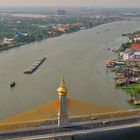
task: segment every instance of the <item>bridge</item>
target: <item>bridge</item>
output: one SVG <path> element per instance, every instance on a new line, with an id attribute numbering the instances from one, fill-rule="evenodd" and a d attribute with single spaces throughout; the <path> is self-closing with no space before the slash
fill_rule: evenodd
<path id="1" fill-rule="evenodd" d="M 0 120 L 0 140 L 19 140 L 17 139 L 24 140 L 33 140 L 60 139 L 73 140 L 81 136 L 87 135 L 91 135 L 96 140 L 96 138 L 100 133 L 100 138 L 102 134 L 104 134 L 102 138 L 111 134 L 116 133 L 121 134 L 127 132 L 127 135 L 129 135 L 129 130 L 140 129 L 140 109 L 126 110 L 118 109 L 104 105 L 95 104 L 82 102 L 74 99 L 67 98 L 67 89 L 64 83 L 64 79 L 62 78 L 60 86 L 57 91 L 58 91 L 59 99 L 54 100 L 47 104 L 28 111 L 12 117 L 4 120 Z"/>
<path id="2" fill-rule="evenodd" d="M 80 116 L 77 116 L 68 118 L 68 124 L 64 126 L 58 126 L 58 121 L 57 119 L 43 120 L 38 120 L 34 121 L 24 122 L 9 124 L 5 124 L 0 126 L 2 129 L 2 126 L 6 128 L 7 128 L 7 130 L 2 131 L 1 129 L 0 133 L 0 139 L 7 139 L 14 140 L 21 139 L 25 140 L 29 139 L 30 140 L 47 139 L 51 139 L 62 138 L 71 139 L 76 135 L 86 134 L 90 133 L 94 133 L 94 134 L 107 131 L 113 131 L 122 129 L 124 130 L 130 128 L 139 128 L 140 126 L 140 109 L 135 109 L 137 110 L 132 110 L 113 112 L 96 114 Z M 8 126 L 12 126 L 12 129 L 8 129 Z M 33 127 L 33 124 L 37 124 L 35 125 Z"/>

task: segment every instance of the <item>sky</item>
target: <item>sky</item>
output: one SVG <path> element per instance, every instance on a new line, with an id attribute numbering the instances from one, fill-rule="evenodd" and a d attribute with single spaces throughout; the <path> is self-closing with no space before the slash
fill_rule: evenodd
<path id="1" fill-rule="evenodd" d="M 51 7 L 49 6 L 57 7 L 61 7 L 65 6 L 74 7 L 72 6 L 79 7 L 140 7 L 140 0 L 0 0 L 0 7 L 26 7 L 26 6 L 30 7 L 34 6 L 32 7 Z"/>

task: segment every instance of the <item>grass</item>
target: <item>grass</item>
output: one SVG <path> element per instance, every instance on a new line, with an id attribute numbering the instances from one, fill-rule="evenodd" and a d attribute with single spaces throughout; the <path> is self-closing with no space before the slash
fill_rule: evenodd
<path id="1" fill-rule="evenodd" d="M 129 84 L 125 86 L 119 86 L 120 90 L 121 89 L 128 94 L 130 94 L 135 93 L 140 94 L 140 84 Z"/>
<path id="2" fill-rule="evenodd" d="M 119 86 L 118 88 L 122 89 L 125 93 L 129 94 L 129 95 L 134 93 L 135 95 L 135 93 L 140 94 L 140 84 L 129 84 L 125 86 Z M 133 105 L 135 109 L 140 109 L 140 105 Z"/>

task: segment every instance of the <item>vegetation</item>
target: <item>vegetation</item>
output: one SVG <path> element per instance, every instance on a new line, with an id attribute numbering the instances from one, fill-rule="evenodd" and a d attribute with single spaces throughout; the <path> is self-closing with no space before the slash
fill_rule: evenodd
<path id="1" fill-rule="evenodd" d="M 80 30 L 80 27 L 78 26 L 71 26 L 70 28 L 66 30 L 66 33 L 69 33 L 74 32 Z"/>
<path id="2" fill-rule="evenodd" d="M 128 48 L 130 47 L 131 43 L 130 42 L 126 42 L 125 44 L 124 42 L 118 50 L 119 52 L 123 52 L 124 51 Z"/>
<path id="3" fill-rule="evenodd" d="M 80 30 L 80 28 L 81 26 L 74 25 L 76 24 L 74 23 L 81 22 L 83 23 L 82 27 L 89 28 L 93 27 L 93 25 L 96 26 L 105 23 L 117 20 L 121 20 L 119 19 L 113 18 L 115 19 L 105 18 L 94 18 L 90 17 L 64 16 L 52 16 L 45 18 L 21 17 L 15 17 L 10 15 L 6 15 L 4 16 L 0 16 L 0 48 L 12 46 L 16 46 L 22 44 L 33 42 L 39 40 L 50 37 L 58 36 L 64 33 L 69 33 L 74 32 Z M 57 25 L 62 25 L 68 25 L 68 28 L 63 32 L 57 31 Z M 14 43 L 10 44 L 4 44 L 3 42 L 4 38 L 13 39 L 14 41 Z M 48 32 L 52 32 L 52 35 L 49 35 Z"/>
<path id="4" fill-rule="evenodd" d="M 124 91 L 128 94 L 136 94 L 134 93 L 140 94 L 140 84 L 128 84 L 127 86 L 123 86 L 121 87 L 123 91 Z"/>

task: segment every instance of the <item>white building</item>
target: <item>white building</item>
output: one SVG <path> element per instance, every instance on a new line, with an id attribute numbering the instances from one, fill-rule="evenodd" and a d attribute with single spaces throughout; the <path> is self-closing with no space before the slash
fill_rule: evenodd
<path id="1" fill-rule="evenodd" d="M 130 59 L 136 60 L 140 60 L 140 51 L 134 51 L 132 55 L 130 55 Z"/>
<path id="2" fill-rule="evenodd" d="M 122 53 L 123 60 L 126 61 L 124 60 L 129 60 L 130 59 L 130 55 L 132 55 L 134 51 L 135 50 L 128 49 L 126 50 Z"/>
<path id="3" fill-rule="evenodd" d="M 14 42 L 14 39 L 10 38 L 12 39 L 6 38 L 4 38 L 3 43 L 6 44 L 10 45 L 11 44 Z"/>

